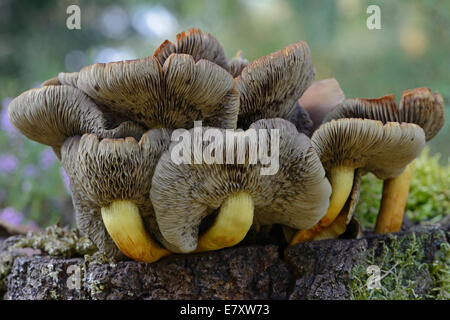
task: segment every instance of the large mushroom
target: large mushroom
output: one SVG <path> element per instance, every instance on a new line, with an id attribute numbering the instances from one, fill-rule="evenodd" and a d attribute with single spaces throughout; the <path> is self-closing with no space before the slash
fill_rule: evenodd
<path id="1" fill-rule="evenodd" d="M 442 127 L 445 121 L 444 106 L 443 100 L 439 93 L 435 92 L 434 95 L 429 88 L 417 88 L 409 90 L 403 92 L 399 107 L 397 104 L 393 95 L 389 95 L 376 99 L 349 99 L 343 102 L 327 115 L 325 121 L 342 118 L 358 118 L 379 120 L 384 123 L 391 122 L 397 122 L 414 123 L 420 126 L 424 130 L 426 142 L 431 140 L 438 132 Z M 404 212 L 409 190 L 410 182 L 414 169 L 414 161 L 406 167 L 403 173 L 397 176 L 384 180 L 383 186 L 382 199 L 375 229 L 375 233 L 381 233 L 396 232 L 400 230 L 402 224 Z"/>
<path id="2" fill-rule="evenodd" d="M 154 216 L 149 197 L 153 172 L 161 153 L 166 149 L 170 142 L 169 135 L 166 129 L 152 129 L 143 134 L 139 142 L 130 137 L 123 139 L 107 139 L 99 140 L 95 134 L 86 134 L 81 137 L 72 137 L 67 139 L 62 148 L 62 164 L 69 176 L 73 198 L 73 202 L 77 212 L 77 221 L 79 229 L 90 237 L 102 252 L 109 256 L 116 257 L 120 256 L 118 249 L 128 257 L 139 261 L 153 262 L 171 253 L 153 240 L 150 231 L 157 232 L 157 228 L 146 228 L 143 218 L 147 219 L 156 226 Z"/>
<path id="3" fill-rule="evenodd" d="M 314 132 L 311 141 L 325 168 L 332 187 L 332 193 L 330 199 L 330 204 L 326 214 L 311 230 L 300 230 L 291 241 L 292 244 L 311 240 L 331 224 L 341 212 L 350 195 L 353 186 L 355 169 L 360 169 L 364 172 L 371 172 L 381 179 L 387 179 L 395 177 L 402 173 L 407 165 L 416 158 L 425 145 L 425 135 L 422 129 L 414 124 L 391 122 L 384 124 L 379 121 L 363 119 L 340 119 L 327 122 Z"/>
<path id="4" fill-rule="evenodd" d="M 190 130 L 187 138 L 178 143 L 172 142 L 170 149 L 161 156 L 154 173 L 151 192 L 151 198 L 158 224 L 163 236 L 168 243 L 166 247 L 175 252 L 185 252 L 215 250 L 237 244 L 243 239 L 252 224 L 267 225 L 278 223 L 299 229 L 309 228 L 316 224 L 326 211 L 331 190 L 322 165 L 307 136 L 298 132 L 293 124 L 283 119 L 270 119 L 254 122 L 247 131 L 234 133 L 220 129 L 202 128 L 204 136 L 211 130 L 217 133 L 213 144 L 208 144 L 201 150 L 206 150 L 215 155 L 208 162 L 200 165 L 193 163 L 197 156 L 192 155 L 182 164 L 172 158 L 172 153 L 190 149 L 195 128 Z M 216 209 L 220 209 L 213 225 L 199 237 L 199 225 L 205 217 Z M 269 164 L 267 157 L 274 157 L 280 168 L 271 174 L 262 174 Z M 259 139 L 258 152 L 254 143 L 257 136 Z M 259 153 L 259 161 L 252 157 Z M 279 145 L 270 142 L 279 140 Z M 242 142 L 240 152 L 238 140 Z"/>
<path id="5" fill-rule="evenodd" d="M 235 79 L 236 85 L 236 89 L 240 94 L 240 107 L 238 121 L 238 127 L 245 130 L 254 122 L 261 119 L 276 118 L 281 118 L 289 120 L 298 116 L 299 112 L 297 102 L 313 80 L 315 73 L 311 60 L 310 50 L 308 46 L 305 42 L 300 41 L 286 47 L 281 50 L 253 61 L 243 69 L 239 76 Z M 306 123 L 309 125 L 309 118 Z"/>

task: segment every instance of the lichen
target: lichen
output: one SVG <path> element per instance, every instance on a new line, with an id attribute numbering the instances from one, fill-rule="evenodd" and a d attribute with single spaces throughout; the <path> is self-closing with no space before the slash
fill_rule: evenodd
<path id="1" fill-rule="evenodd" d="M 377 252 L 377 246 L 364 254 L 365 256 L 361 263 L 353 267 L 350 273 L 351 282 L 349 288 L 351 299 L 356 300 L 378 299 L 393 300 L 402 300 L 421 299 L 425 296 L 416 292 L 419 285 L 429 276 L 428 271 L 428 265 L 423 262 L 425 254 L 423 243 L 426 239 L 421 237 L 419 240 L 413 232 L 410 236 L 400 239 L 390 236 L 390 244 L 383 243 L 381 253 Z M 369 266 L 374 266 L 380 270 L 380 288 L 369 288 L 368 283 L 369 277 L 374 275 L 367 272 Z"/>

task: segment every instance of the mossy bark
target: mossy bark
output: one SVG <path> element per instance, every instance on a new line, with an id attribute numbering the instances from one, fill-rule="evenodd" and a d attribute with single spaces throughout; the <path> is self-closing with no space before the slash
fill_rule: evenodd
<path id="1" fill-rule="evenodd" d="M 152 264 L 130 261 L 115 262 L 106 260 L 94 253 L 87 240 L 74 231 L 54 229 L 35 236 L 15 236 L 3 242 L 0 251 L 0 294 L 6 299 L 351 299 L 382 298 L 383 291 L 372 291 L 366 287 L 369 276 L 366 268 L 372 264 L 379 266 L 383 275 L 390 269 L 399 281 L 393 284 L 398 287 L 395 295 L 385 297 L 395 299 L 430 299 L 446 295 L 436 296 L 436 286 L 449 281 L 439 277 L 439 273 L 432 270 L 448 270 L 450 262 L 447 258 L 442 259 L 442 247 L 449 244 L 449 226 L 435 227 L 422 227 L 410 231 L 387 235 L 371 235 L 361 239 L 324 240 L 298 244 L 288 248 L 275 245 L 252 245 L 248 243 L 240 246 L 213 252 L 185 255 L 174 255 Z M 388 275 L 380 281 L 383 288 L 389 289 L 392 283 Z M 46 244 L 46 237 L 52 245 Z M 441 257 L 438 263 L 435 256 Z"/>

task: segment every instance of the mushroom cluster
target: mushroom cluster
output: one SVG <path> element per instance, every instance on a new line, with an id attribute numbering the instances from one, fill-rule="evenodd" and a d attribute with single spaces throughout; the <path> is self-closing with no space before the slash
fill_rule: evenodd
<path id="1" fill-rule="evenodd" d="M 289 243 L 339 237 L 355 219 L 351 216 L 358 200 L 361 176 L 369 171 L 384 181 L 383 199 L 375 232 L 392 232 L 400 229 L 414 161 L 428 140 L 435 136 L 444 123 L 443 101 L 440 95 L 424 88 L 405 91 L 399 107 L 392 96 L 375 99 L 346 99 L 337 81 L 331 78 L 313 83 L 315 74 L 308 45 L 301 41 L 249 63 L 240 50 L 231 60 L 227 59 L 223 48 L 214 37 L 197 29 L 177 34 L 176 42 L 165 41 L 151 56 L 140 59 L 89 65 L 75 73 L 63 73 L 44 82 L 41 87 L 24 92 L 10 103 L 8 111 L 10 122 L 30 139 L 52 147 L 69 177 L 78 228 L 94 242 L 103 254 L 118 259 L 128 258 L 151 263 L 173 253 L 187 253 L 215 250 L 236 245 L 243 240 L 252 227 L 282 225 Z M 197 153 L 183 154 L 182 161 L 172 155 L 193 148 L 205 151 L 203 158 Z M 267 175 L 268 157 L 276 160 L 276 170 Z M 201 120 L 202 127 L 195 126 Z"/>

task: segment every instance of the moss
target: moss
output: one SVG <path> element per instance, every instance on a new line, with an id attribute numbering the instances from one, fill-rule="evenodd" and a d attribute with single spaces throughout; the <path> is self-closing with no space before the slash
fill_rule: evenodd
<path id="1" fill-rule="evenodd" d="M 19 239 L 12 247 L 15 248 L 25 248 L 27 247 L 40 250 L 49 255 L 55 256 L 72 257 L 81 257 L 87 254 L 93 254 L 98 250 L 93 243 L 87 238 L 82 236 L 78 230 L 74 229 L 70 229 L 66 227 L 62 228 L 55 225 L 47 228 L 42 233 L 29 233 L 24 237 Z"/>
<path id="2" fill-rule="evenodd" d="M 430 273 L 434 281 L 434 288 L 430 298 L 444 300 L 450 300 L 450 243 L 442 243 L 439 250 L 436 252 L 433 263 L 429 266 Z"/>
<path id="3" fill-rule="evenodd" d="M 433 223 L 437 223 L 450 213 L 450 190 L 448 187 L 450 184 L 450 161 L 444 166 L 439 163 L 440 155 L 438 154 L 431 156 L 427 147 L 415 163 L 415 171 L 411 183 L 410 190 L 406 206 L 406 214 L 409 219 L 415 222 L 427 220 Z M 362 177 L 360 199 L 356 209 L 355 213 L 363 227 L 369 229 L 373 229 L 377 217 L 380 204 L 382 188 L 382 180 L 378 179 L 373 174 L 368 174 Z"/>
<path id="4" fill-rule="evenodd" d="M 351 282 L 349 288 L 351 299 L 359 300 L 376 299 L 396 300 L 415 299 L 420 299 L 424 297 L 416 291 L 427 289 L 418 287 L 424 283 L 425 278 L 429 277 L 427 264 L 422 262 L 425 256 L 423 242 L 426 238 L 417 239 L 414 233 L 406 238 L 397 239 L 392 235 L 389 246 L 384 241 L 381 248 L 381 253 L 376 247 L 368 252 L 364 253 L 363 262 L 353 267 L 350 273 Z M 367 272 L 367 268 L 372 265 L 379 267 L 380 271 L 381 281 L 380 279 L 381 288 L 377 289 L 369 289 L 367 285 L 370 276 Z"/>
<path id="5" fill-rule="evenodd" d="M 8 252 L 3 252 L 5 253 L 0 254 L 0 300 L 1 298 L 2 292 L 6 291 L 6 280 L 12 266 L 14 259 L 12 254 Z"/>

